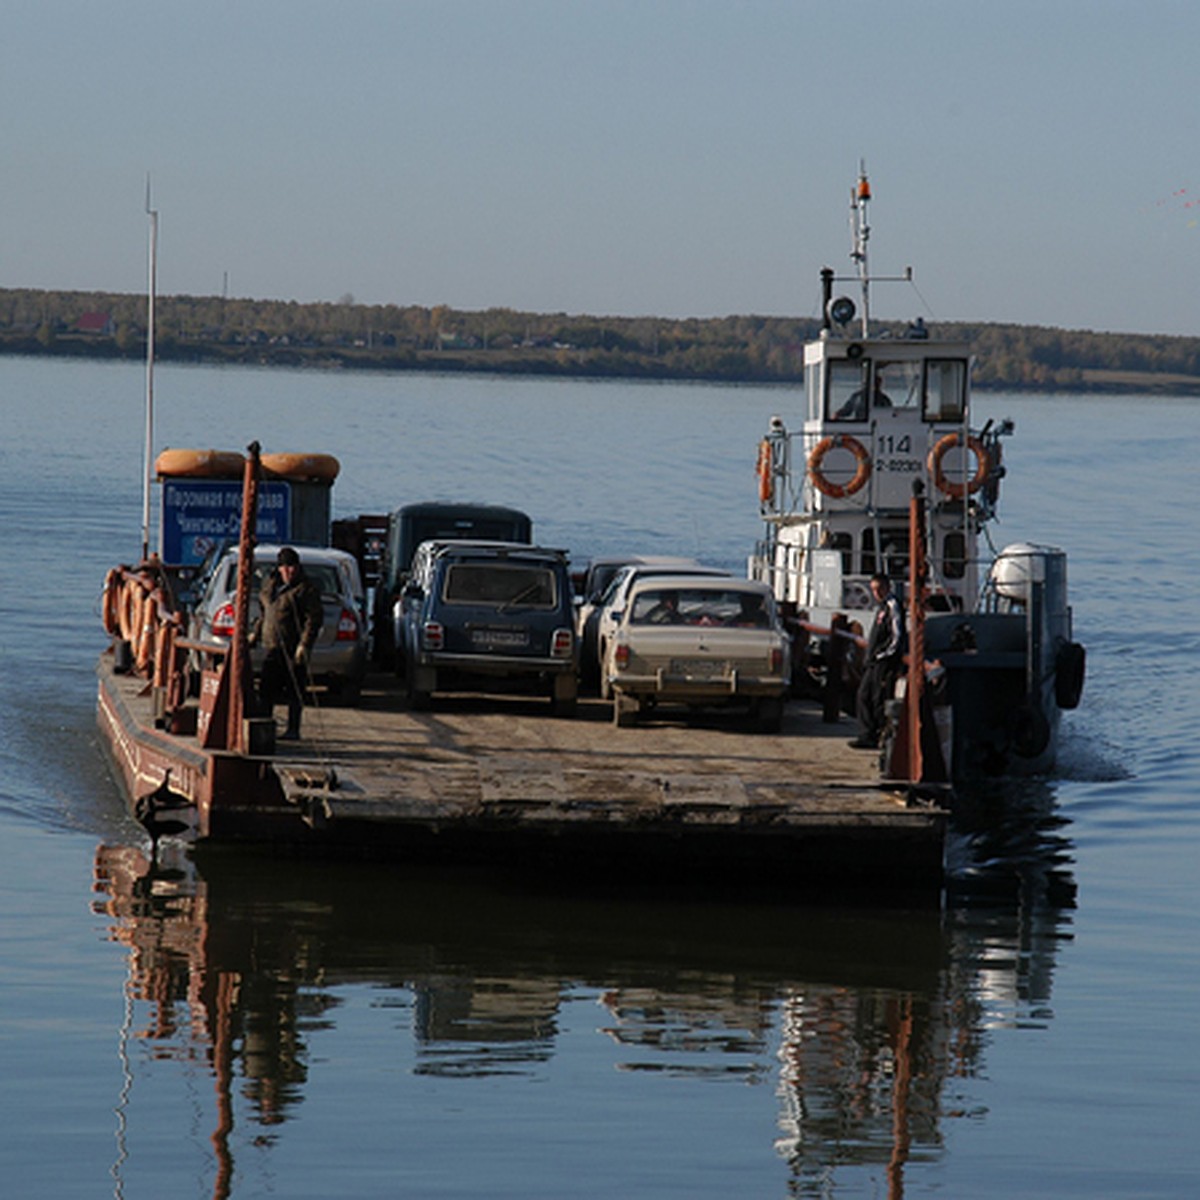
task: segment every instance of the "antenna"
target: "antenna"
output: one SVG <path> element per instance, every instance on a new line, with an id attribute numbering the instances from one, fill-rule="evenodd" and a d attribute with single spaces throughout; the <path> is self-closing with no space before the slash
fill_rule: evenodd
<path id="1" fill-rule="evenodd" d="M 145 210 L 149 218 L 147 347 L 146 354 L 145 442 L 144 455 L 142 546 L 142 560 L 149 558 L 150 527 L 150 500 L 153 453 L 153 379 L 155 336 L 156 277 L 158 211 L 152 208 L 150 176 L 147 171 Z"/>
<path id="2" fill-rule="evenodd" d="M 861 326 L 863 339 L 869 338 L 869 274 L 867 258 L 867 246 L 870 234 L 867 212 L 867 207 L 871 197 L 870 185 L 866 174 L 865 160 L 861 160 L 858 181 L 851 194 L 851 224 L 853 239 L 850 257 L 856 262 L 861 289 Z"/>

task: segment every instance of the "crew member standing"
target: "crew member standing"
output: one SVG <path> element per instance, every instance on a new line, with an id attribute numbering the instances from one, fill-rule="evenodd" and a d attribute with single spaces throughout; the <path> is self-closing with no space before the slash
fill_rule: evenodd
<path id="1" fill-rule="evenodd" d="M 856 700 L 856 713 L 860 727 L 860 735 L 849 743 L 852 747 L 866 749 L 877 748 L 885 725 L 885 702 L 892 693 L 902 664 L 904 649 L 904 626 L 902 609 L 886 575 L 878 572 L 870 579 L 870 588 L 877 607 L 866 646 L 866 661 Z"/>
<path id="2" fill-rule="evenodd" d="M 299 738 L 304 692 L 307 686 L 308 662 L 324 618 L 320 590 L 308 579 L 295 548 L 284 546 L 278 553 L 277 566 L 266 579 L 260 592 L 261 616 L 257 634 L 266 652 L 260 682 L 260 703 L 262 712 L 269 716 L 280 699 L 286 702 L 288 710 L 287 727 L 281 738 L 292 740 Z"/>

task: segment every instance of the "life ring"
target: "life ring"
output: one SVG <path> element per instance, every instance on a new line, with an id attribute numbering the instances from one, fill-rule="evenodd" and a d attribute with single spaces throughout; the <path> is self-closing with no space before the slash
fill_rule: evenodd
<path id="1" fill-rule="evenodd" d="M 155 461 L 155 471 L 159 477 L 175 476 L 223 479 L 240 479 L 244 476 L 245 458 L 240 452 L 191 449 L 168 449 L 162 451 Z"/>
<path id="2" fill-rule="evenodd" d="M 155 641 L 153 659 L 153 674 L 152 681 L 155 687 L 166 687 L 169 679 L 170 668 L 174 653 L 176 630 L 174 622 L 166 619 L 158 625 Z"/>
<path id="3" fill-rule="evenodd" d="M 974 474 L 965 482 L 948 479 L 942 467 L 943 458 L 950 450 L 963 444 L 961 431 L 944 435 L 935 445 L 929 455 L 927 465 L 936 488 L 952 498 L 961 499 L 978 491 L 990 477 L 992 466 L 990 456 L 982 441 L 975 434 L 967 434 L 966 447 L 975 455 L 976 463 Z"/>
<path id="4" fill-rule="evenodd" d="M 138 626 L 141 589 L 140 584 L 134 579 L 126 578 L 122 585 L 118 613 L 119 632 L 122 640 L 132 645 L 135 641 Z"/>
<path id="5" fill-rule="evenodd" d="M 153 660 L 158 628 L 158 598 L 156 593 L 146 591 L 143 595 L 140 608 L 140 627 L 137 632 L 135 656 L 135 664 L 138 672 L 146 672 Z"/>
<path id="6" fill-rule="evenodd" d="M 297 481 L 334 482 L 340 471 L 340 462 L 335 456 L 328 454 L 272 453 L 262 455 L 260 460 L 264 473 L 270 476 Z"/>
<path id="7" fill-rule="evenodd" d="M 759 481 L 759 499 L 761 504 L 768 505 L 772 503 L 774 494 L 773 465 L 772 449 L 769 440 L 765 438 L 760 443 L 756 468 Z"/>
<path id="8" fill-rule="evenodd" d="M 836 434 L 821 439 L 814 448 L 808 458 L 808 472 L 814 486 L 822 493 L 832 498 L 843 498 L 853 495 L 864 487 L 871 474 L 871 461 L 869 453 L 860 441 L 850 435 Z M 855 458 L 857 465 L 856 473 L 847 484 L 840 484 L 830 481 L 821 471 L 825 455 L 834 448 L 841 448 L 850 452 Z"/>
<path id="9" fill-rule="evenodd" d="M 119 568 L 112 568 L 106 573 L 102 603 L 102 617 L 104 630 L 110 637 L 114 637 L 120 632 L 120 607 L 122 596 L 122 578 Z"/>

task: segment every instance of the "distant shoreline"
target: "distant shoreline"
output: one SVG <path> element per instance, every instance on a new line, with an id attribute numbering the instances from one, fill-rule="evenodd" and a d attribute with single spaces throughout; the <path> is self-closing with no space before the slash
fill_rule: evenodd
<path id="1" fill-rule="evenodd" d="M 507 309 L 464 311 L 442 306 L 363 306 L 346 297 L 336 303 L 305 303 L 184 296 L 159 297 L 156 307 L 156 359 L 169 362 L 385 371 L 410 371 L 796 386 L 802 382 L 803 345 L 820 333 L 815 318 L 746 316 L 683 319 L 525 313 Z M 976 390 L 1200 396 L 1200 337 L 1107 333 L 1006 324 L 937 322 L 933 336 L 969 344 L 974 361 L 973 384 Z M 145 295 L 0 289 L 0 353 L 122 361 L 144 359 L 146 329 Z M 882 335 L 903 338 L 908 328 L 903 322 L 881 322 Z"/>
<path id="2" fill-rule="evenodd" d="M 574 360 L 527 352 L 520 355 L 498 352 L 432 351 L 388 354 L 352 349 L 203 346 L 193 344 L 158 348 L 155 360 L 161 363 L 253 366 L 271 368 L 384 372 L 421 372 L 505 377 L 522 376 L 797 387 L 803 383 L 802 375 L 693 371 L 650 362 L 609 364 L 593 356 Z M 1060 392 L 1087 395 L 1148 394 L 1170 396 L 1200 396 L 1200 377 L 1168 373 L 1093 370 L 1084 371 L 1082 380 L 1037 382 L 975 381 L 976 392 Z M 112 342 L 59 340 L 49 348 L 29 338 L 0 337 L 0 355 L 58 359 L 143 362 L 145 353 L 120 350 Z"/>

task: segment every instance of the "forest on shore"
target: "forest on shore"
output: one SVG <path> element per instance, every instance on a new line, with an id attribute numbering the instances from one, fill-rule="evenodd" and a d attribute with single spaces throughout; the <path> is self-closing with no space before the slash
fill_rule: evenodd
<path id="1" fill-rule="evenodd" d="M 466 312 L 443 306 L 360 305 L 349 295 L 336 302 L 298 302 L 180 295 L 156 298 L 156 359 L 170 361 L 400 370 L 413 369 L 759 383 L 797 383 L 802 377 L 802 346 L 820 328 L 815 318 L 740 316 L 683 319 L 526 313 L 502 308 Z M 1200 395 L 1200 338 L 1084 331 L 1010 324 L 939 322 L 929 328 L 932 336 L 969 342 L 975 359 L 974 382 L 977 387 L 1008 390 L 1133 391 Z M 0 288 L 0 352 L 142 359 L 146 351 L 147 304 L 146 295 Z M 906 325 L 881 323 L 894 336 L 903 337 Z"/>

